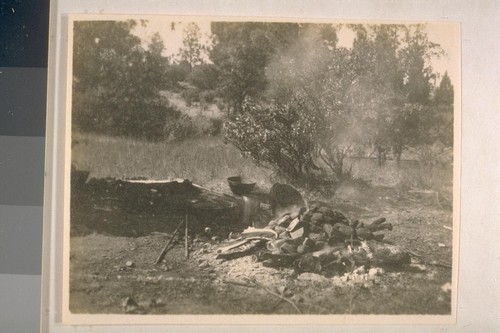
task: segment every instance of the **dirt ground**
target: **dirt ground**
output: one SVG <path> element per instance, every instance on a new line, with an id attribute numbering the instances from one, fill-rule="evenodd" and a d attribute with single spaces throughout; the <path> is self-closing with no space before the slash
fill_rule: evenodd
<path id="1" fill-rule="evenodd" d="M 190 239 L 190 258 L 185 258 L 183 239 L 177 239 L 160 265 L 153 264 L 184 215 L 179 213 L 164 214 L 139 212 L 125 209 L 104 193 L 73 193 L 71 213 L 70 292 L 70 311 L 75 313 L 200 314 L 295 314 L 299 313 L 310 314 L 449 314 L 451 310 L 451 292 L 444 287 L 451 282 L 452 231 L 447 228 L 452 226 L 452 211 L 437 204 L 435 198 L 427 193 L 405 191 L 394 188 L 349 185 L 339 189 L 329 203 L 350 218 L 368 222 L 383 215 L 395 228 L 385 233 L 385 241 L 404 247 L 412 252 L 412 265 L 396 270 L 379 270 L 373 275 L 367 267 L 339 276 L 325 276 L 312 273 L 299 274 L 290 268 L 267 268 L 250 256 L 229 261 L 215 260 L 216 253 L 231 230 L 241 230 L 245 227 L 237 223 L 238 216 L 202 216 L 193 224 L 196 235 Z M 212 235 L 203 233 L 206 226 L 212 227 Z"/>

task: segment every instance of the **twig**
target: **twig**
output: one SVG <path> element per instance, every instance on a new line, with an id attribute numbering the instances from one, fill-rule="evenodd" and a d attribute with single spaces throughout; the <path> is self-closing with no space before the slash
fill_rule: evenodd
<path id="1" fill-rule="evenodd" d="M 429 262 L 422 256 L 408 249 L 403 247 L 404 250 L 415 257 L 419 259 L 424 263 L 428 265 L 433 266 L 451 269 L 452 267 L 452 266 L 447 264 L 436 262 L 435 263 Z"/>
<path id="2" fill-rule="evenodd" d="M 223 282 L 227 284 L 231 284 L 241 286 L 252 288 L 256 287 L 253 285 L 247 284 L 243 282 L 232 280 L 223 280 Z"/>
<path id="3" fill-rule="evenodd" d="M 443 229 L 444 228 L 451 231 L 454 230 L 450 227 L 445 225 L 443 225 Z"/>
<path id="4" fill-rule="evenodd" d="M 302 314 L 302 312 L 293 301 L 285 297 L 274 292 L 261 284 L 254 280 L 248 280 L 252 283 L 257 286 L 258 286 L 267 292 L 276 297 L 280 298 L 280 299 L 285 301 L 292 305 L 296 310 L 298 313 Z"/>
<path id="5" fill-rule="evenodd" d="M 155 263 L 155 265 L 159 264 L 163 259 L 166 253 L 169 246 L 173 240 L 175 236 L 180 228 L 184 223 L 184 221 L 181 221 L 177 227 L 172 235 L 171 239 L 169 241 L 162 250 Z"/>

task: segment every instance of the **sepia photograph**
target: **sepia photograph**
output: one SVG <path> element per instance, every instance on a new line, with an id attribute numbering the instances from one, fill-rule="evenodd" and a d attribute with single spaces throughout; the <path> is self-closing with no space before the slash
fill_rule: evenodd
<path id="1" fill-rule="evenodd" d="M 459 210 L 460 29 L 458 24 L 448 22 L 320 21 L 138 15 L 69 15 L 66 144 L 65 241 L 62 312 L 68 317 L 81 316 L 90 322 L 95 315 L 116 315 L 137 320 L 167 320 L 174 315 L 216 315 L 218 319 L 240 315 L 271 315 L 298 323 L 314 318 L 350 317 L 354 323 L 362 323 L 366 315 L 395 316 L 427 316 L 442 324 L 454 318 L 456 310 Z"/>

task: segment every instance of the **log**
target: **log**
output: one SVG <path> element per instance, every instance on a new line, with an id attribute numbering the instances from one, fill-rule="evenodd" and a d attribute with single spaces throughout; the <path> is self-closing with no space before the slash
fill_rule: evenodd
<path id="1" fill-rule="evenodd" d="M 254 253 L 260 248 L 261 248 L 266 241 L 264 240 L 259 239 L 257 240 L 253 240 L 249 243 L 241 246 L 245 247 L 239 251 L 220 253 L 216 256 L 216 259 L 232 260 L 235 259 L 250 255 Z"/>
<path id="2" fill-rule="evenodd" d="M 387 220 L 386 219 L 385 217 L 380 217 L 382 218 L 379 218 L 375 220 L 370 223 L 371 226 L 378 225 L 383 223 Z"/>
<path id="3" fill-rule="evenodd" d="M 373 225 L 365 226 L 372 232 L 374 232 L 382 230 L 387 230 L 391 231 L 393 228 L 392 224 L 390 223 L 382 223 L 377 225 Z"/>

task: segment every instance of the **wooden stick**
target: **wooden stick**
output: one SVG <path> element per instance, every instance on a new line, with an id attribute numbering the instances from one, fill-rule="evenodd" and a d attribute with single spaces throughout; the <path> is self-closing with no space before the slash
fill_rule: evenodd
<path id="1" fill-rule="evenodd" d="M 185 254 L 186 258 L 189 258 L 189 254 L 188 241 L 189 233 L 188 229 L 189 225 L 189 218 L 188 220 L 189 214 L 186 214 L 185 223 Z"/>
<path id="2" fill-rule="evenodd" d="M 232 280 L 224 280 L 222 281 L 228 284 L 232 284 L 235 285 L 242 286 L 250 288 L 254 288 L 256 286 L 248 284 L 247 284 L 243 282 Z"/>
<path id="3" fill-rule="evenodd" d="M 169 246 L 173 240 L 175 236 L 184 222 L 185 221 L 181 221 L 177 227 L 172 235 L 172 236 L 169 241 L 162 250 L 155 263 L 155 265 L 158 265 L 163 259 L 166 253 Z"/>
<path id="4" fill-rule="evenodd" d="M 432 266 L 440 267 L 445 268 L 451 269 L 452 267 L 453 266 L 443 263 L 437 262 L 433 263 L 428 261 L 422 256 L 406 248 L 402 247 L 403 249 L 404 250 L 410 254 L 419 259 L 425 264 Z"/>

